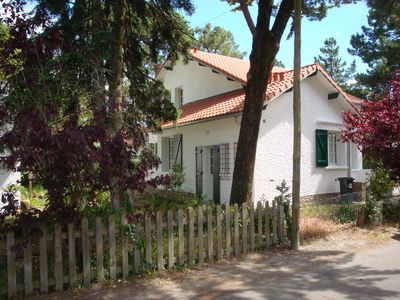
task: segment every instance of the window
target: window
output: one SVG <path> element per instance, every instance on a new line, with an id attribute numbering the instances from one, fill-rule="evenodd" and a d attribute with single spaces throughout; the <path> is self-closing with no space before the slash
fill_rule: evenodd
<path id="1" fill-rule="evenodd" d="M 235 141 L 233 148 L 234 160 L 236 160 L 237 147 L 238 143 L 236 142 Z"/>
<path id="2" fill-rule="evenodd" d="M 162 138 L 162 154 L 161 152 L 162 160 L 162 171 L 167 172 L 172 169 L 172 168 L 175 164 L 179 164 L 182 165 L 182 137 L 181 133 L 176 135 Z"/>
<path id="3" fill-rule="evenodd" d="M 168 166 L 171 170 L 175 162 L 175 158 L 174 143 L 174 137 L 170 137 L 169 140 L 168 154 L 169 162 Z"/>
<path id="4" fill-rule="evenodd" d="M 316 129 L 316 166 L 319 167 L 335 166 L 342 167 L 346 167 L 346 146 L 341 139 L 341 135 L 339 131 L 330 131 L 322 129 Z"/>
<path id="5" fill-rule="evenodd" d="M 182 107 L 183 103 L 183 90 L 180 86 L 179 88 L 175 88 L 175 106 L 178 108 Z"/>
<path id="6" fill-rule="evenodd" d="M 328 164 L 331 165 L 337 165 L 338 161 L 337 157 L 338 155 L 337 148 L 337 133 L 335 132 L 329 132 L 328 135 Z"/>
<path id="7" fill-rule="evenodd" d="M 222 175 L 226 175 L 230 173 L 230 154 L 229 143 L 225 143 L 220 145 L 221 155 L 221 165 L 220 174 Z"/>

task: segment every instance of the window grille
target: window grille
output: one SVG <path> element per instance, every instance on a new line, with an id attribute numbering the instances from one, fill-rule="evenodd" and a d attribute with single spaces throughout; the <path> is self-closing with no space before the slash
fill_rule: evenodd
<path id="1" fill-rule="evenodd" d="M 220 145 L 221 157 L 221 163 L 220 174 L 223 175 L 230 174 L 230 158 L 229 147 L 229 143 L 225 143 Z"/>

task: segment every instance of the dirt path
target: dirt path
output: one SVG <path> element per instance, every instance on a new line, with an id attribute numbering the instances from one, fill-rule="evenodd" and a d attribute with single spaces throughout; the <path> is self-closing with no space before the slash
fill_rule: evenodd
<path id="1" fill-rule="evenodd" d="M 350 229 L 345 231 L 331 235 L 327 239 L 318 241 L 302 247 L 302 251 L 295 253 L 287 250 L 270 252 L 263 254 L 250 254 L 243 260 L 224 261 L 206 268 L 162 273 L 158 277 L 142 279 L 110 286 L 99 286 L 84 290 L 46 296 L 47 299 L 190 299 L 366 299 L 400 299 L 400 232 L 394 229 L 388 230 L 383 229 L 371 231 L 359 229 Z"/>

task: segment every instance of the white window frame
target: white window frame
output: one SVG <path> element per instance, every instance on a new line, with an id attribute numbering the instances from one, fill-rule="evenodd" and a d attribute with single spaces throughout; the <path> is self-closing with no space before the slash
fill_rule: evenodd
<path id="1" fill-rule="evenodd" d="M 332 131 L 328 131 L 328 165 L 332 166 L 337 166 L 338 164 L 338 148 L 337 141 L 338 143 L 337 136 L 337 132 Z"/>

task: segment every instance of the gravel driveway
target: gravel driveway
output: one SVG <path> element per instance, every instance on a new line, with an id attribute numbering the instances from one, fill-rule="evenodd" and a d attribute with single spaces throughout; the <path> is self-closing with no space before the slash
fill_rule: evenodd
<path id="1" fill-rule="evenodd" d="M 183 271 L 165 272 L 154 278 L 138 279 L 126 283 L 122 283 L 112 286 L 99 286 L 84 290 L 47 296 L 47 299 L 188 299 L 400 299 L 400 232 L 393 230 L 389 232 L 373 233 L 357 229 L 352 229 L 331 236 L 327 238 L 303 247 L 301 251 L 296 253 L 286 250 L 248 255 L 244 260 L 224 261 L 206 268 Z"/>

